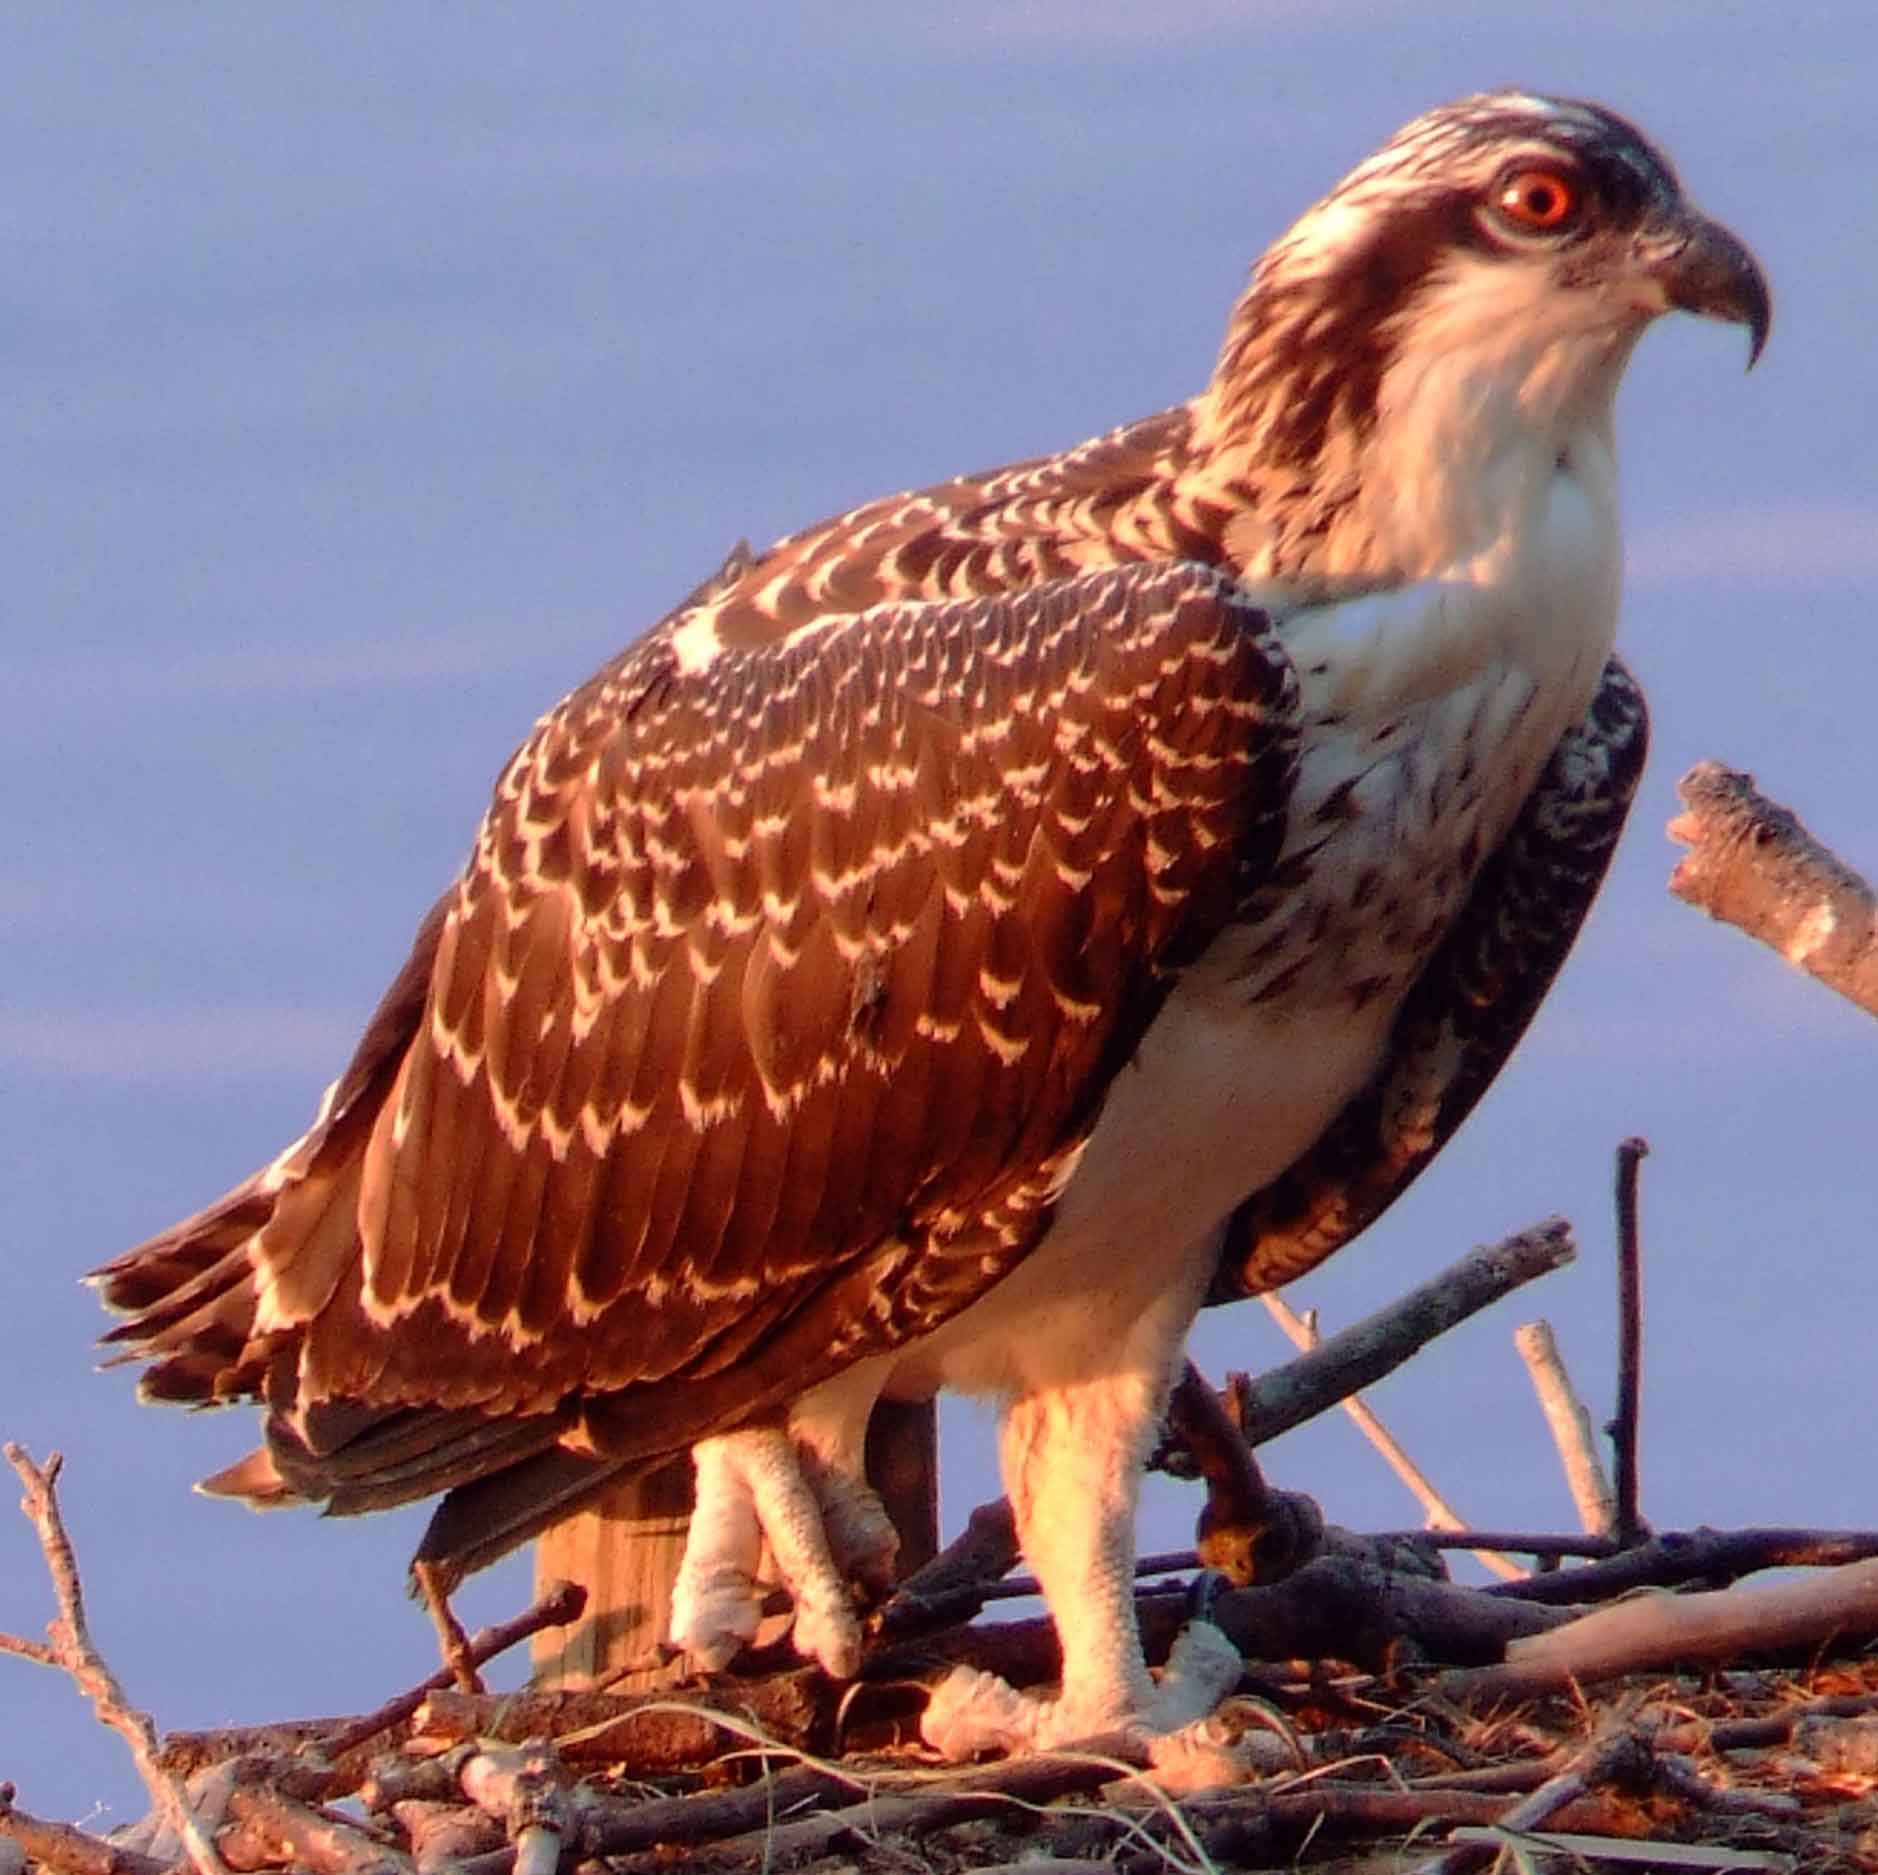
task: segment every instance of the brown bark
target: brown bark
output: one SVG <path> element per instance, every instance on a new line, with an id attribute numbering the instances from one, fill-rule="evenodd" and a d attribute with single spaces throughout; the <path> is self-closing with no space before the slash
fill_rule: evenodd
<path id="1" fill-rule="evenodd" d="M 314 1875 L 412 1875 L 413 1861 L 406 1853 L 374 1838 L 359 1827 L 263 1787 L 236 1786 L 228 1795 L 229 1826 L 217 1837 L 232 1869 L 253 1870 L 289 1863 Z"/>
<path id="2" fill-rule="evenodd" d="M 715 1853 L 767 1866 L 868 1848 L 887 1836 L 921 1837 L 980 1818 L 1021 1823 L 1028 1808 L 1109 1785 L 1120 1775 L 1114 1762 L 1042 1757 L 1023 1760 L 925 1791 L 880 1790 L 861 1802 L 720 1842 Z M 1509 1810 L 1505 1799 L 1464 1792 L 1397 1790 L 1320 1782 L 1301 1792 L 1270 1795 L 1256 1789 L 1183 1805 L 1184 1817 L 1203 1849 L 1219 1861 L 1256 1865 L 1288 1860 L 1309 1840 L 1390 1835 L 1442 1824 L 1500 1822 Z M 1042 1816 L 1037 1833 L 1043 1845 L 1085 1856 L 1160 1818 L 1139 1808 L 1107 1815 Z M 1582 1794 L 1550 1818 L 1558 1823 L 1616 1833 L 1621 1826 L 1607 1806 Z"/>
<path id="3" fill-rule="evenodd" d="M 1791 812 L 1759 794 L 1750 775 L 1705 761 L 1692 768 L 1677 786 L 1687 811 L 1669 824 L 1670 837 L 1691 846 L 1672 874 L 1670 890 L 1686 902 L 1771 947 L 1784 958 L 1872 1014 L 1878 1016 L 1878 898 L 1868 883 L 1811 835 Z"/>
<path id="4" fill-rule="evenodd" d="M 879 1495 L 900 1540 L 896 1567 L 902 1577 L 922 1568 L 938 1554 L 939 1503 L 936 1405 L 931 1399 L 911 1402 L 881 1401 L 875 1405 L 868 1427 L 865 1459 L 867 1478 Z"/>
<path id="5" fill-rule="evenodd" d="M 703 1763 L 747 1742 L 742 1731 L 712 1722 L 712 1712 L 757 1727 L 784 1745 L 809 1748 L 831 1737 L 839 1690 L 816 1669 L 804 1668 L 756 1679 L 638 1693 L 560 1692 L 538 1688 L 518 1694 L 469 1696 L 445 1689 L 432 1693 L 416 1715 L 413 1728 L 431 1742 L 478 1738 L 512 1743 L 535 1737 L 554 1738 L 567 1761 L 592 1764 L 626 1761 L 645 1774 Z"/>
<path id="6" fill-rule="evenodd" d="M 1636 1548 L 1584 1565 L 1494 1586 L 1479 1592 L 1494 1597 L 1552 1604 L 1588 1604 L 1609 1600 L 1642 1587 L 1668 1588 L 1699 1581 L 1728 1581 L 1766 1569 L 1786 1567 L 1832 1567 L 1878 1555 L 1878 1532 L 1771 1528 L 1730 1531 L 1705 1529 L 1665 1533 Z"/>
<path id="7" fill-rule="evenodd" d="M 1878 1557 L 1790 1581 L 1702 1592 L 1627 1598 L 1547 1633 L 1509 1643 L 1504 1665 L 1443 1676 L 1442 1690 L 1453 1698 L 1520 1699 L 1569 1686 L 1593 1684 L 1633 1672 L 1728 1662 L 1760 1654 L 1814 1653 L 1835 1642 L 1861 1640 L 1878 1633 Z"/>
<path id="8" fill-rule="evenodd" d="M 409 1839 L 412 1854 L 421 1875 L 429 1875 L 429 1870 L 457 1866 L 471 1858 L 504 1849 L 503 1830 L 490 1818 L 459 1803 L 406 1798 L 393 1806 L 393 1813 Z"/>
<path id="9" fill-rule="evenodd" d="M 705 1792 L 692 1796 L 633 1802 L 616 1800 L 585 1805 L 579 1827 L 580 1848 L 588 1855 L 609 1855 L 710 1842 L 766 1828 L 777 1819 L 834 1800 L 854 1790 L 862 1780 L 808 1767 L 797 1767 L 740 1789 Z"/>
<path id="10" fill-rule="evenodd" d="M 331 1800 L 357 1788 L 369 1769 L 369 1752 L 404 1725 L 430 1692 L 451 1686 L 455 1675 L 446 1667 L 368 1713 L 197 1732 L 179 1731 L 165 1735 L 157 1761 L 169 1773 L 183 1778 L 210 1765 L 238 1758 L 279 1761 L 269 1774 L 288 1795 L 307 1800 Z M 559 1582 L 519 1616 L 480 1630 L 467 1641 L 467 1658 L 477 1667 L 541 1630 L 577 1619 L 586 1593 L 573 1583 Z"/>
<path id="11" fill-rule="evenodd" d="M 1281 1582 L 1223 1591 L 1212 1604 L 1209 1615 L 1247 1659 L 1333 1658 L 1375 1671 L 1391 1666 L 1404 1646 L 1423 1659 L 1497 1663 L 1510 1640 L 1556 1628 L 1572 1618 L 1566 1612 L 1493 1598 L 1480 1590 L 1390 1571 L 1356 1557 L 1330 1554 Z M 1060 1673 L 1060 1654 L 1053 1624 L 1044 1618 L 1010 1623 L 978 1623 L 869 1660 L 863 1674 L 870 1679 L 905 1674 L 934 1678 L 940 1666 L 963 1664 L 985 1669 L 1021 1688 L 1051 1681 Z M 1189 1614 L 1185 1593 L 1138 1593 L 1136 1603 L 1144 1647 L 1151 1661 L 1163 1660 Z"/>
<path id="12" fill-rule="evenodd" d="M 12 1806 L 12 1785 L 0 1785 L 0 1837 L 16 1842 L 34 1862 L 65 1875 L 172 1875 L 171 1865 L 62 1822 L 43 1820 Z"/>
<path id="13" fill-rule="evenodd" d="M 1016 1818 L 1022 1805 L 1037 1805 L 1105 1783 L 1117 1775 L 1113 1764 L 1093 1763 L 1088 1759 L 1041 1756 L 1014 1760 L 919 1791 L 877 1789 L 853 1805 L 749 1832 L 720 1844 L 725 1854 L 747 1853 L 761 1858 L 764 1864 L 832 1852 L 845 1844 L 871 1842 L 888 1833 L 918 1835 L 980 1818 Z"/>

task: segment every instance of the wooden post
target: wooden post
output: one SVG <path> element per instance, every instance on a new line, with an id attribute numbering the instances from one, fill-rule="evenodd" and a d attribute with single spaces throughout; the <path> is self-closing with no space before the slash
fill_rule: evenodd
<path id="1" fill-rule="evenodd" d="M 865 1461 L 867 1475 L 899 1534 L 898 1573 L 904 1577 L 937 1555 L 939 1520 L 936 1404 L 930 1400 L 913 1402 L 880 1401 L 875 1407 L 868 1426 Z"/>
<path id="2" fill-rule="evenodd" d="M 540 1632 L 533 1641 L 534 1685 L 568 1691 L 589 1690 L 604 1679 L 620 1691 L 641 1690 L 672 1676 L 656 1665 L 655 1649 L 665 1634 L 692 1501 L 691 1465 L 688 1456 L 615 1489 L 593 1509 L 553 1527 L 537 1541 L 535 1576 L 536 1586 L 562 1579 L 577 1581 L 589 1590 L 584 1616 L 574 1627 Z M 615 1679 L 632 1661 L 644 1664 Z"/>
<path id="3" fill-rule="evenodd" d="M 534 1685 L 568 1691 L 590 1689 L 603 1681 L 616 1691 L 641 1690 L 684 1673 L 682 1659 L 663 1669 L 656 1664 L 656 1649 L 666 1634 L 672 1588 L 682 1555 L 692 1496 L 691 1464 L 686 1457 L 618 1489 L 596 1507 L 551 1529 L 536 1544 L 536 1587 L 569 1578 L 590 1591 L 586 1612 L 575 1627 L 538 1633 L 533 1644 Z M 903 1574 L 929 1560 L 938 1548 L 936 1415 L 932 1402 L 879 1404 L 869 1424 L 867 1471 L 900 1535 L 899 1567 Z"/>

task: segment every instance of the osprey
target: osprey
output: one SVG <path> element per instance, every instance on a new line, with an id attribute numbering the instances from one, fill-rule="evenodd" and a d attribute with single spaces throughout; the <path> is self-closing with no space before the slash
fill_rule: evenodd
<path id="1" fill-rule="evenodd" d="M 1021 1706 L 968 1684 L 931 1726 L 950 1749 L 1174 1727 L 1238 1671 L 1213 1661 L 1158 1689 L 1144 1666 L 1130 1599 L 1136 1491 L 1188 1330 L 1203 1301 L 1287 1281 L 1348 1240 L 1427 1163 L 1499 1067 L 1560 963 L 1601 877 L 1643 759 L 1642 699 L 1612 652 L 1620 579 L 1612 400 L 1639 335 L 1670 308 L 1769 329 L 1769 291 L 1749 251 L 1688 203 L 1668 162 L 1628 123 L 1596 105 L 1507 91 L 1468 98 L 1413 121 L 1299 221 L 1255 266 L 1202 394 L 1065 453 L 875 501 L 726 564 L 674 612 L 545 716 L 504 771 L 473 848 L 306 1134 L 225 1198 L 95 1273 L 149 1400 L 262 1403 L 266 1445 L 206 1489 L 351 1513 L 445 1492 L 419 1553 L 450 1579 L 513 1548 L 630 1474 L 691 1450 L 697 1503 L 674 1606 L 674 1639 L 719 1665 L 755 1630 L 765 1547 L 794 1598 L 796 1644 L 839 1675 L 860 1657 L 851 1582 L 889 1579 L 894 1538 L 860 1468 L 873 1403 L 962 1387 L 1000 1401 L 1003 1477 L 1063 1643 L 1061 1698 Z"/>

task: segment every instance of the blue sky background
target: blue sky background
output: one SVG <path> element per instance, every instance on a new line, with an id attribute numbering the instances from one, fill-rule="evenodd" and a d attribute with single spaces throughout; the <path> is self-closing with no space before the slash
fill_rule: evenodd
<path id="1" fill-rule="evenodd" d="M 1778 296 L 1774 343 L 1751 378 L 1740 332 L 1675 321 L 1644 346 L 1622 404 L 1631 570 L 1623 644 L 1652 693 L 1657 751 L 1611 889 L 1519 1061 L 1413 1198 L 1294 1297 L 1343 1323 L 1479 1243 L 1558 1210 L 1580 1226 L 1581 1265 L 1460 1334 L 1374 1397 L 1423 1463 L 1480 1522 L 1567 1525 L 1570 1510 L 1510 1333 L 1544 1311 L 1600 1416 L 1612 1391 L 1609 1155 L 1627 1133 L 1649 1136 L 1645 1509 L 1656 1521 L 1878 1523 L 1870 1450 L 1878 1032 L 1764 953 L 1666 899 L 1673 779 L 1707 754 L 1751 769 L 1854 861 L 1878 870 L 1875 247 L 1878 31 L 1860 0 L 1780 8 L 1691 0 L 1519 10 L 1326 2 L 697 6 L 104 4 L 14 12 L 0 54 L 0 405 L 5 843 L 0 974 L 0 1435 L 67 1453 L 66 1495 L 100 1643 L 165 1728 L 363 1708 L 430 1669 L 434 1647 L 401 1584 L 422 1511 L 346 1524 L 249 1515 L 186 1490 L 252 1442 L 252 1417 L 138 1410 L 129 1375 L 92 1373 L 97 1313 L 77 1274 L 219 1193 L 296 1134 L 468 842 L 491 778 L 533 717 L 693 585 L 740 535 L 759 541 L 872 494 L 1070 443 L 1198 389 L 1247 265 L 1288 220 L 1408 116 L 1457 93 L 1507 81 L 1596 97 L 1636 116 L 1767 264 Z M 0 1659 L 0 1770 L 29 1810 L 111 1823 L 143 1808 L 126 1764 L 62 1679 Z M 1340 1423 L 1273 1447 L 1272 1469 L 1353 1525 L 1412 1523 L 1414 1507 Z M 0 1518 L 0 1627 L 37 1633 L 50 1604 L 29 1531 Z M 1255 1303 L 1207 1318 L 1196 1351 L 1213 1370 L 1280 1359 L 1283 1345 Z M 995 1488 L 984 1427 L 948 1418 L 947 1522 Z M 1148 1546 L 1184 1542 L 1194 1499 L 1169 1485 L 1151 1492 Z M 465 1597 L 472 1622 L 521 1605 L 528 1573 L 511 1565 Z"/>

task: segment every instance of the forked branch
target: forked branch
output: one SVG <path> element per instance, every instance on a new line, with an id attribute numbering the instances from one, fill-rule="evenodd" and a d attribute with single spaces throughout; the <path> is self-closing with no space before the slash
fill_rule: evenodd
<path id="1" fill-rule="evenodd" d="M 41 1468 L 20 1445 L 8 1441 L 3 1451 L 25 1488 L 22 1510 L 34 1527 L 52 1580 L 59 1613 L 47 1628 L 49 1659 L 69 1674 L 92 1704 L 99 1720 L 121 1734 L 158 1811 L 178 1837 L 199 1875 L 228 1875 L 213 1842 L 195 1818 L 183 1783 L 161 1764 L 157 1733 L 148 1714 L 131 1706 L 116 1677 L 93 1642 L 86 1623 L 82 1590 L 74 1554 L 57 1500 L 56 1483 L 62 1460 L 55 1452 Z"/>

